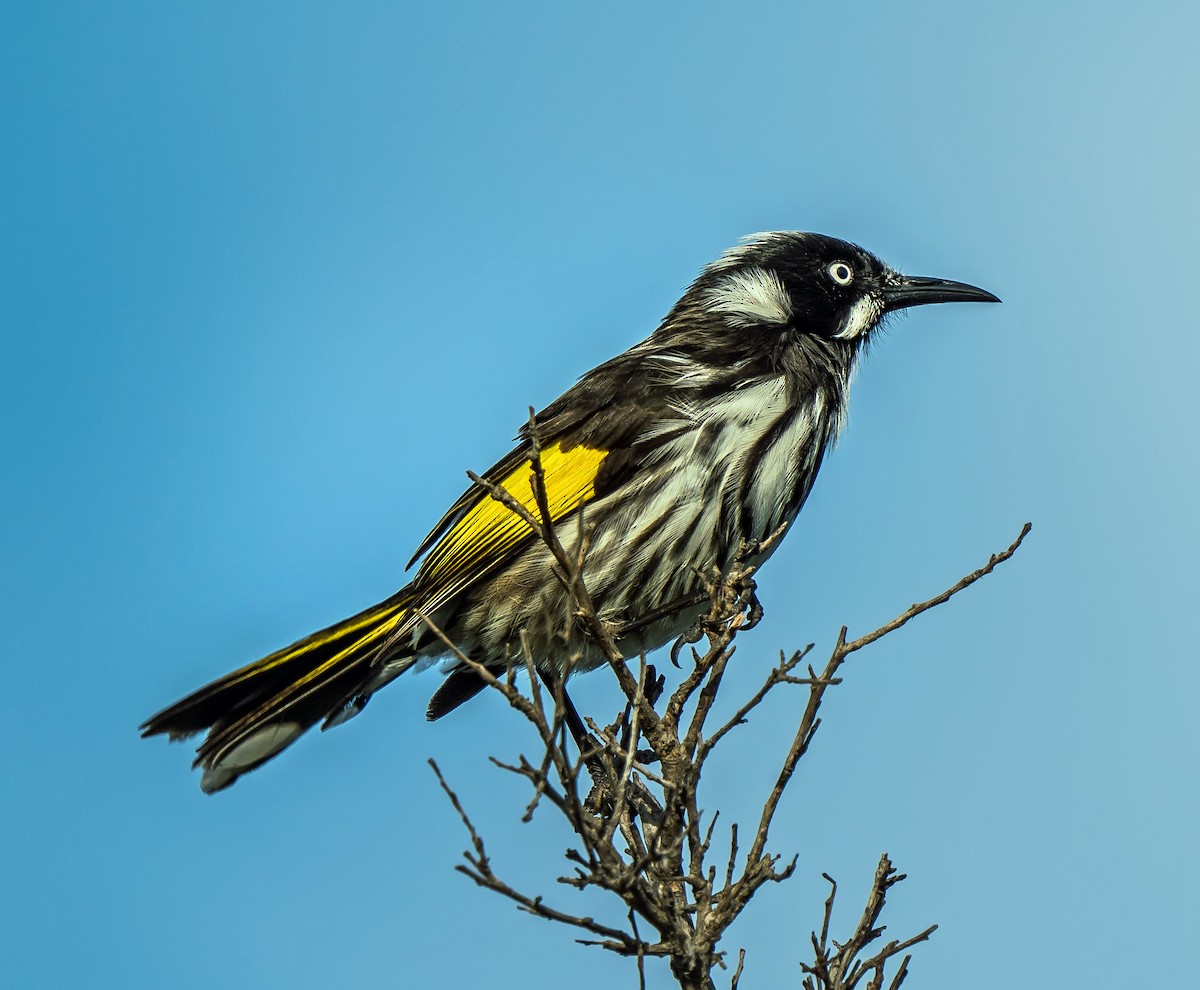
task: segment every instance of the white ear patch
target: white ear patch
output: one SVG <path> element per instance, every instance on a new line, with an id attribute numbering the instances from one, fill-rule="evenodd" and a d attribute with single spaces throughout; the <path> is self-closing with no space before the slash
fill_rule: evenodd
<path id="1" fill-rule="evenodd" d="M 785 324 L 792 316 L 791 300 L 775 272 L 758 267 L 752 267 L 729 274 L 708 291 L 705 297 L 705 306 L 711 312 L 723 314 L 735 325 L 749 325 L 757 323 Z"/>
<path id="2" fill-rule="evenodd" d="M 851 307 L 841 328 L 834 336 L 840 339 L 854 339 L 859 337 L 876 324 L 883 314 L 883 307 L 881 302 L 870 294 L 858 299 Z"/>

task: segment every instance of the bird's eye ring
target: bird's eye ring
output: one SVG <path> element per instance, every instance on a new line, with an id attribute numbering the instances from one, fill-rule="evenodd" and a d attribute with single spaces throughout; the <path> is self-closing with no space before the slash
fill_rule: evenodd
<path id="1" fill-rule="evenodd" d="M 830 265 L 827 270 L 831 278 L 839 285 L 844 286 L 849 284 L 853 279 L 853 272 L 849 265 L 844 262 L 839 261 Z"/>

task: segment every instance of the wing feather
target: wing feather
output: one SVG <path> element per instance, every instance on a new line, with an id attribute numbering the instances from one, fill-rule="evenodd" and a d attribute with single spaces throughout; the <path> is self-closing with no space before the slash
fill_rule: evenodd
<path id="1" fill-rule="evenodd" d="M 692 425 L 660 390 L 651 389 L 640 349 L 635 348 L 592 371 L 535 418 L 542 445 L 541 460 L 552 524 L 562 521 L 594 499 L 610 494 L 633 477 L 645 456 L 673 437 L 676 428 L 688 429 Z M 413 609 L 429 614 L 479 581 L 522 550 L 534 538 L 532 529 L 523 519 L 476 484 L 463 493 L 424 540 L 409 565 L 425 555 L 413 584 Z M 501 487 L 536 517 L 529 425 L 522 427 L 518 446 L 483 476 Z"/>
<path id="2" fill-rule="evenodd" d="M 467 500 L 442 527 L 442 531 L 419 570 L 415 586 L 439 599 L 470 583 L 504 560 L 532 537 L 533 531 L 526 521 L 477 485 L 459 501 Z M 561 442 L 556 442 L 542 450 L 541 461 L 551 522 L 555 524 L 594 497 L 597 477 L 609 451 L 581 444 L 568 447 Z M 516 466 L 496 478 L 496 483 L 513 497 L 516 502 L 536 516 L 538 512 L 533 489 L 533 465 L 526 448 Z"/>

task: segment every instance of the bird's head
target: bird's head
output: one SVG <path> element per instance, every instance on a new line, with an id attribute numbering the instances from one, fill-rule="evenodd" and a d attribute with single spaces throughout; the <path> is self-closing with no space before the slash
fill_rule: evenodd
<path id="1" fill-rule="evenodd" d="M 706 268 L 679 305 L 719 318 L 729 327 L 788 328 L 829 339 L 856 343 L 863 341 L 888 313 L 914 306 L 946 302 L 1000 302 L 994 294 L 969 284 L 943 279 L 901 275 L 871 253 L 852 243 L 819 234 L 795 232 L 774 232 L 753 235 Z"/>

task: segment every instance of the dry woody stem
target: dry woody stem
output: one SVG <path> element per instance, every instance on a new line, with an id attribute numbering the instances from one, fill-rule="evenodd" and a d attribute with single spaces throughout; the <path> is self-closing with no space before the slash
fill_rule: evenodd
<path id="1" fill-rule="evenodd" d="M 479 675 L 530 723 L 537 735 L 537 756 L 493 763 L 527 780 L 532 792 L 523 816 L 527 822 L 543 804 L 564 818 L 574 835 L 562 886 L 606 890 L 614 900 L 609 923 L 560 908 L 501 879 L 462 801 L 430 761 L 471 842 L 458 871 L 534 916 L 575 929 L 580 941 L 633 959 L 639 986 L 645 986 L 647 960 L 663 959 L 682 988 L 737 987 L 749 965 L 743 950 L 727 961 L 722 939 L 762 886 L 790 878 L 798 862 L 768 849 L 770 830 L 782 798 L 820 726 L 819 710 L 827 690 L 842 683 L 841 668 L 849 657 L 982 579 L 1016 552 L 1032 527 L 1027 523 L 1011 545 L 938 595 L 913 605 L 882 626 L 851 641 L 844 626 L 821 669 L 810 661 L 813 645 L 780 657 L 758 689 L 719 724 L 709 724 L 738 633 L 761 618 L 750 560 L 781 533 L 758 545 L 745 546 L 729 572 L 702 574 L 709 609 L 671 653 L 685 671 L 677 688 L 665 695 L 662 680 L 644 658 L 626 661 L 616 643 L 622 633 L 601 621 L 584 582 L 589 531 L 583 519 L 568 547 L 551 526 L 536 430 L 533 434 L 533 513 L 502 488 L 472 474 L 474 482 L 523 519 L 554 555 L 560 580 L 569 591 L 576 621 L 601 648 L 625 698 L 623 708 L 607 726 L 576 716 L 561 679 L 542 674 L 524 641 L 520 662 L 499 676 L 457 649 L 426 615 L 422 617 L 456 659 Z M 798 687 L 808 695 L 790 744 L 744 848 L 738 824 L 718 831 L 718 813 L 702 812 L 701 773 L 721 743 L 780 686 Z M 843 941 L 829 935 L 837 886 L 832 879 L 819 930 L 811 933 L 810 960 L 801 963 L 803 986 L 810 990 L 897 989 L 907 976 L 911 947 L 929 938 L 936 925 L 908 938 L 884 940 L 884 927 L 878 923 L 890 890 L 905 877 L 882 855 L 859 922 Z M 671 607 L 696 606 L 695 597 Z"/>

